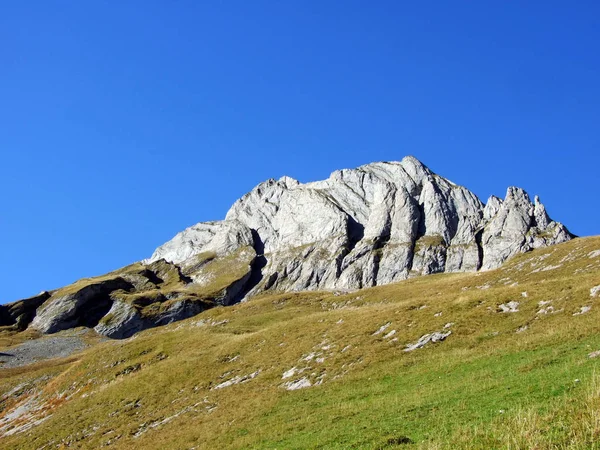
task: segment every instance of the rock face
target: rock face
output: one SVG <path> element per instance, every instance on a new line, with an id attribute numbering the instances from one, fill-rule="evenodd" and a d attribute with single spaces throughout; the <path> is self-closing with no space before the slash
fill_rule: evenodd
<path id="1" fill-rule="evenodd" d="M 497 267 L 514 254 L 570 240 L 571 235 L 563 225 L 551 220 L 537 197 L 533 203 L 522 189 L 510 187 L 504 200 L 492 196 L 485 206 L 472 192 L 435 174 L 412 156 L 399 161 L 368 164 L 356 169 L 335 171 L 327 180 L 304 184 L 287 177 L 262 183 L 232 205 L 224 221 L 194 225 L 157 249 L 147 263 L 163 258 L 178 265 L 194 255 L 208 251 L 225 254 L 241 246 L 252 245 L 265 259 L 259 283 L 253 288 L 252 293 L 273 289 L 280 290 L 353 289 L 384 284 L 420 275 L 442 272 L 489 270 Z"/>
<path id="2" fill-rule="evenodd" d="M 496 268 L 514 254 L 570 240 L 572 236 L 562 224 L 552 221 L 537 196 L 533 203 L 522 189 L 510 187 L 504 200 L 492 196 L 485 205 L 471 192 L 435 174 L 412 156 L 398 162 L 373 163 L 355 169 L 335 171 L 327 180 L 303 184 L 288 177 L 265 181 L 234 203 L 223 221 L 200 223 L 185 230 L 157 249 L 150 258 L 101 277 L 83 280 L 62 289 L 0 307 L 0 325 L 22 329 L 29 326 L 47 334 L 78 326 L 94 327 L 97 332 L 112 338 L 125 338 L 141 330 L 187 318 L 215 305 L 228 305 L 264 291 L 279 290 L 355 289 L 390 283 L 411 277 L 435 273 L 486 270 Z"/>
<path id="3" fill-rule="evenodd" d="M 189 258 L 180 266 L 167 262 L 163 259 L 147 264 L 137 263 L 101 277 L 85 279 L 51 293 L 45 292 L 36 297 L 0 307 L 0 326 L 8 326 L 20 330 L 29 327 L 48 334 L 80 326 L 93 328 L 100 334 L 113 338 L 126 338 L 139 331 L 185 319 L 217 305 L 229 305 L 245 294 L 244 290 L 251 278 L 253 264 L 257 255 L 252 247 L 245 246 L 226 255 L 218 256 L 214 253 L 199 254 Z"/>
<path id="4" fill-rule="evenodd" d="M 36 310 L 47 300 L 52 296 L 48 291 L 44 291 L 36 296 L 5 305 L 0 305 L 0 326 L 12 326 L 18 330 L 24 330 L 36 315 Z"/>
<path id="5" fill-rule="evenodd" d="M 71 293 L 66 293 L 53 298 L 38 309 L 36 315 L 31 324 L 35 328 L 44 333 L 53 333 L 58 331 L 83 325 L 89 325 L 98 320 L 105 314 L 110 292 L 120 289 L 130 290 L 133 286 L 122 278 L 117 278 L 89 284 Z"/>

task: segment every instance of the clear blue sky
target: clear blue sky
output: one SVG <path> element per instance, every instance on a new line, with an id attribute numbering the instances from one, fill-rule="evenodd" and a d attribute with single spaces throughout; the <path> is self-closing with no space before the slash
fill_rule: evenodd
<path id="1" fill-rule="evenodd" d="M 470 188 L 485 201 L 490 194 L 504 196 L 507 185 L 518 185 L 542 197 L 552 217 L 563 222 L 577 235 L 600 234 L 599 181 L 600 145 L 600 2 L 551 2 L 256 1 L 52 1 L 2 2 L 0 9 L 0 241 L 3 255 L 0 270 L 0 304 L 64 285 L 84 276 L 98 275 L 151 255 L 154 248 L 195 222 L 222 219 L 233 201 L 264 179 L 289 175 L 303 181 L 326 178 L 332 170 L 380 160 L 398 160 L 411 153 L 441 175 Z"/>

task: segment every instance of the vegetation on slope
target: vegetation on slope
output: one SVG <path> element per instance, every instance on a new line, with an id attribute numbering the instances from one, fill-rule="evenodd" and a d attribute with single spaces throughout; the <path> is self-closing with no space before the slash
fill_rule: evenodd
<path id="1" fill-rule="evenodd" d="M 128 340 L 103 342 L 71 359 L 0 371 L 0 445 L 4 448 L 179 448 L 183 449 L 248 448 L 428 448 L 597 448 L 600 437 L 600 380 L 596 370 L 600 359 L 599 304 L 589 290 L 600 284 L 600 238 L 587 238 L 517 256 L 501 269 L 485 273 L 434 275 L 350 293 L 291 293 L 258 297 L 232 307 L 214 308 L 186 321 L 139 333 Z M 430 342 L 411 352 L 406 347 L 435 332 L 448 334 L 444 341 Z"/>

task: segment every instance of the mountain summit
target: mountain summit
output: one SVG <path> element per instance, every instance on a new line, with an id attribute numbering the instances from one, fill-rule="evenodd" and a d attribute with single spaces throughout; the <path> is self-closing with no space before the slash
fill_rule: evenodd
<path id="1" fill-rule="evenodd" d="M 84 279 L 64 288 L 0 307 L 0 326 L 12 326 L 20 330 L 30 327 L 46 334 L 79 326 L 93 327 L 101 334 L 115 338 L 128 337 L 140 330 L 187 318 L 215 305 L 228 305 L 265 291 L 350 290 L 386 284 L 416 276 L 442 272 L 462 272 L 495 269 L 514 254 L 567 241 L 572 237 L 564 225 L 551 220 L 537 197 L 533 203 L 523 189 L 510 187 L 504 200 L 492 196 L 485 205 L 472 192 L 434 173 L 414 157 L 407 157 L 399 162 L 381 162 L 333 172 L 327 180 L 303 184 L 289 177 L 267 180 L 236 201 L 222 221 L 199 223 L 181 232 L 156 250 L 150 258 L 101 277 Z"/>
<path id="2" fill-rule="evenodd" d="M 233 204 L 224 221 L 200 223 L 185 230 L 157 249 L 146 264 L 162 259 L 177 264 L 188 265 L 196 255 L 208 252 L 225 255 L 251 245 L 263 260 L 258 283 L 252 292 L 271 290 L 355 289 L 385 284 L 414 276 L 442 272 L 478 271 L 496 268 L 513 254 L 566 241 L 572 237 L 564 226 L 551 220 L 537 197 L 533 203 L 525 191 L 514 187 L 509 188 L 504 201 L 492 195 L 485 206 L 472 192 L 434 173 L 414 157 L 408 156 L 400 162 L 380 162 L 334 172 L 327 180 L 303 184 L 289 177 L 266 180 Z"/>

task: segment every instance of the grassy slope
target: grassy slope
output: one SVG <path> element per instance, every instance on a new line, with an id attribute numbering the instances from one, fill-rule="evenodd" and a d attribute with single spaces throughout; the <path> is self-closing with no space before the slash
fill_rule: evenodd
<path id="1" fill-rule="evenodd" d="M 600 348 L 600 298 L 590 298 L 590 288 L 600 284 L 600 257 L 590 258 L 589 253 L 600 248 L 600 238 L 586 238 L 516 257 L 500 270 L 476 274 L 435 275 L 343 295 L 328 293 L 305 293 L 264 296 L 233 307 L 212 309 L 190 320 L 143 332 L 129 340 L 101 343 L 72 360 L 39 364 L 27 370 L 0 370 L 0 392 L 8 392 L 19 384 L 21 390 L 0 403 L 0 416 L 33 396 L 40 411 L 23 423 L 45 417 L 46 421 L 24 432 L 0 438 L 1 448 L 97 448 L 105 444 L 113 448 L 282 448 L 523 448 L 600 448 L 600 374 L 594 373 L 600 359 L 587 356 Z M 404 346 L 433 331 L 440 331 L 450 321 L 452 333 L 445 341 L 404 353 Z M 314 386 L 289 392 L 281 385 L 306 377 Z M 261 371 L 246 382 L 214 390 L 219 383 Z M 498 304 L 519 301 L 519 313 L 498 313 Z M 540 301 L 550 301 L 556 313 L 538 314 Z M 282 373 L 294 367 L 304 371 L 282 381 Z M 573 316 L 583 306 L 593 306 L 589 313 Z M 385 332 L 373 335 L 381 326 L 390 322 Z"/>

